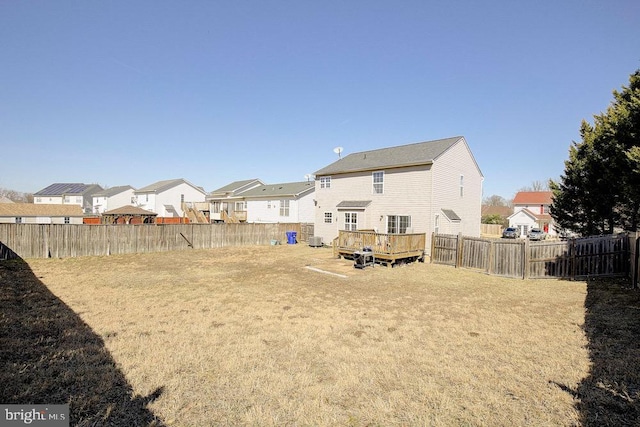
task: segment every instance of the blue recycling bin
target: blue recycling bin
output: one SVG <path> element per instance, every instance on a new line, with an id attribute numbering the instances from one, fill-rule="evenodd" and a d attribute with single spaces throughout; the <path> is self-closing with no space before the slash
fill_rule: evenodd
<path id="1" fill-rule="evenodd" d="M 288 231 L 286 232 L 287 242 L 289 244 L 296 244 L 296 242 L 297 232 L 293 231 Z"/>

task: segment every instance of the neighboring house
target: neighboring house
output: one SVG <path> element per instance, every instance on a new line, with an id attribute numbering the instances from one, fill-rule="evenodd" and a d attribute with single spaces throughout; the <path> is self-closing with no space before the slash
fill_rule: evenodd
<path id="1" fill-rule="evenodd" d="M 37 224 L 82 224 L 84 215 L 82 209 L 79 205 L 71 204 L 44 204 L 22 203 L 4 203 L 0 205 L 0 223 Z"/>
<path id="2" fill-rule="evenodd" d="M 513 202 L 513 212 L 508 218 L 510 227 L 516 227 L 520 229 L 522 239 L 527 236 L 528 231 L 532 228 L 539 228 L 551 236 L 555 236 L 557 234 L 555 229 L 553 220 L 549 214 L 552 201 L 552 191 L 536 191 L 528 192 L 518 192 L 515 196 Z"/>
<path id="3" fill-rule="evenodd" d="M 134 188 L 128 185 L 124 186 L 112 187 L 102 191 L 93 194 L 93 213 L 97 214 L 101 214 L 114 209 L 124 206 L 132 206 L 134 201 Z"/>
<path id="4" fill-rule="evenodd" d="M 15 202 L 10 199 L 4 196 L 0 196 L 0 203 L 13 203 Z"/>
<path id="5" fill-rule="evenodd" d="M 324 244 L 330 244 L 340 230 L 374 230 L 381 233 L 426 233 L 426 251 L 430 251 L 432 232 L 447 234 L 459 234 L 479 237 L 480 233 L 482 186 L 483 176 L 463 136 L 355 153 L 351 154 L 315 172 L 316 198 L 314 235 L 322 237 Z"/>
<path id="6" fill-rule="evenodd" d="M 160 217 L 186 217 L 183 203 L 191 203 L 204 202 L 207 194 L 203 189 L 192 184 L 184 179 L 173 179 L 169 180 L 160 181 L 134 191 L 134 204 L 142 209 L 156 213 Z"/>
<path id="7" fill-rule="evenodd" d="M 315 182 L 304 181 L 306 182 L 297 182 L 262 185 L 240 193 L 246 204 L 247 222 L 258 223 L 313 223 L 315 218 L 314 203 Z"/>
<path id="8" fill-rule="evenodd" d="M 66 204 L 82 206 L 84 213 L 93 213 L 93 194 L 102 191 L 102 187 L 96 184 L 68 183 L 55 183 L 35 193 L 34 194 L 34 204 Z"/>
<path id="9" fill-rule="evenodd" d="M 247 221 L 247 217 L 246 204 L 244 198 L 239 194 L 246 191 L 265 184 L 259 179 L 249 179 L 234 182 L 213 191 L 208 195 L 206 199 L 210 204 L 210 222 L 243 222 Z"/>

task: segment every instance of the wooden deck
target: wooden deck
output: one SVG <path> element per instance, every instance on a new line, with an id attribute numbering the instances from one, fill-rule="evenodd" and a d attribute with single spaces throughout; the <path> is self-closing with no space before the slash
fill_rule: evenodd
<path id="1" fill-rule="evenodd" d="M 351 258 L 355 252 L 362 251 L 364 247 L 370 247 L 374 254 L 376 262 L 390 266 L 400 262 L 424 261 L 425 252 L 426 234 L 389 234 L 377 233 L 370 231 L 344 231 L 339 231 L 339 236 L 333 240 L 333 245 L 334 255 L 338 258 L 342 256 Z"/>

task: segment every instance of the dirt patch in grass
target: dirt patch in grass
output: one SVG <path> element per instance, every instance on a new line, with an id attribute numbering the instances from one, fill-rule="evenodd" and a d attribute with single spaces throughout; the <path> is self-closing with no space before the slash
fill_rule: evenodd
<path id="1" fill-rule="evenodd" d="M 430 425 L 434 426 L 467 425 L 578 425 L 589 419 L 581 391 L 592 372 L 584 329 L 586 282 L 510 280 L 437 265 L 417 263 L 395 268 L 354 269 L 352 261 L 331 259 L 331 249 L 285 245 L 55 260 L 29 260 L 29 266 L 51 294 L 65 305 L 101 340 L 114 368 L 112 376 L 124 375 L 127 396 L 156 396 L 147 402 L 150 413 L 169 425 Z"/>

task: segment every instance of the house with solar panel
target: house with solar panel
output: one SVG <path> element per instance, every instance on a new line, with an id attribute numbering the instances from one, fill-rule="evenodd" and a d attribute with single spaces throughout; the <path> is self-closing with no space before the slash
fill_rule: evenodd
<path id="1" fill-rule="evenodd" d="M 449 138 L 352 153 L 315 172 L 315 215 L 314 234 L 322 239 L 324 244 L 330 244 L 338 237 L 341 230 L 352 231 L 363 230 L 391 235 L 402 234 L 421 234 L 425 235 L 424 251 L 430 255 L 432 233 L 451 234 L 461 233 L 467 236 L 480 236 L 480 230 L 483 175 L 464 137 L 458 136 Z"/>
<path id="2" fill-rule="evenodd" d="M 34 204 L 50 204 L 73 205 L 79 205 L 84 213 L 89 214 L 93 212 L 93 195 L 103 190 L 102 186 L 95 184 L 73 183 L 54 183 L 34 194 Z"/>

